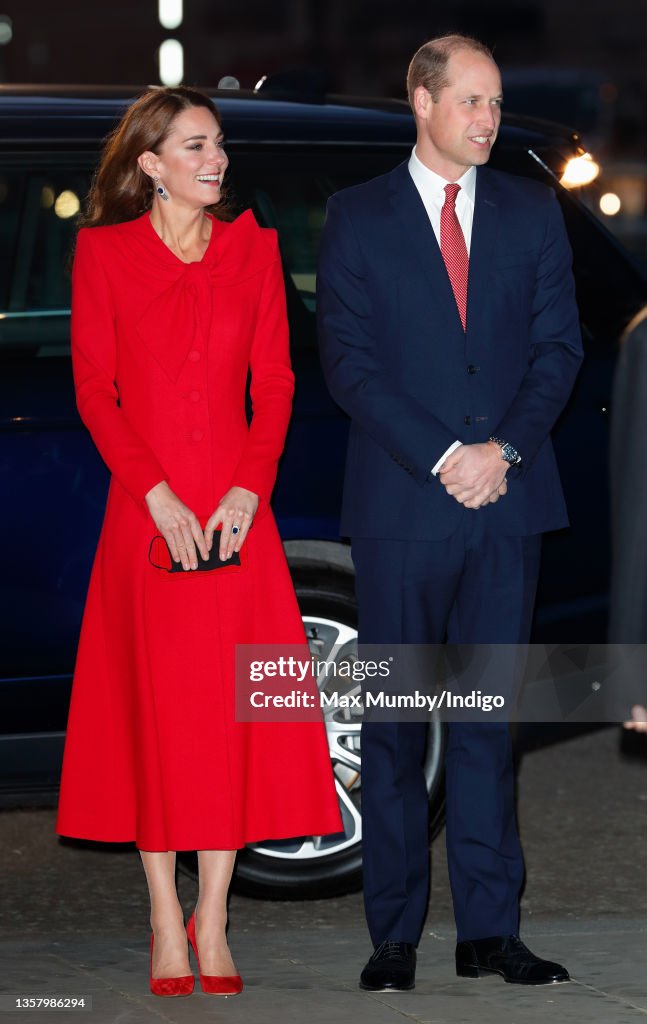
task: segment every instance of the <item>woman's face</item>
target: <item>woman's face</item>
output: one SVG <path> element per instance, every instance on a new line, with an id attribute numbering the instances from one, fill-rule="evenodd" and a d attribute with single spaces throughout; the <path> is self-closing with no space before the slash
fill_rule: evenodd
<path id="1" fill-rule="evenodd" d="M 211 112 L 203 107 L 191 107 L 176 116 L 172 123 L 170 133 L 155 158 L 156 166 L 153 170 L 175 204 L 193 208 L 207 206 L 219 202 L 224 174 L 229 162 L 223 147 L 223 136 L 221 127 Z"/>

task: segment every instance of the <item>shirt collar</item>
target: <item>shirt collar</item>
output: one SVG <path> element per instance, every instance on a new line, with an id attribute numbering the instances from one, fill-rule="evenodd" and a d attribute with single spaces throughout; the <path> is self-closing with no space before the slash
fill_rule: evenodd
<path id="1" fill-rule="evenodd" d="M 441 196 L 444 202 L 444 188 L 449 182 L 423 164 L 418 157 L 414 145 L 408 165 L 410 174 L 418 188 Z M 476 166 L 471 166 L 456 182 L 473 205 L 475 201 L 476 179 Z"/>

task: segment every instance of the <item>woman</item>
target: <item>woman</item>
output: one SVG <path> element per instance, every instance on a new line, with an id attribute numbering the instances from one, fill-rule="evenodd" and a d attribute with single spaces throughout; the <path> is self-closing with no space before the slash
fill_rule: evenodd
<path id="1" fill-rule="evenodd" d="M 269 501 L 288 423 L 293 389 L 282 274 L 275 232 L 259 228 L 249 210 L 232 222 L 218 218 L 227 164 L 219 114 L 209 98 L 191 89 L 150 89 L 131 106 L 106 146 L 77 243 L 73 272 L 72 349 L 77 405 L 112 476 L 105 518 L 90 583 L 76 667 L 63 770 L 57 832 L 98 841 L 135 841 L 141 853 L 151 898 L 151 990 L 158 995 L 188 994 L 194 987 L 188 959 L 187 931 L 196 953 L 203 989 L 231 995 L 243 988 L 226 942 L 226 901 L 236 850 L 249 842 L 342 830 L 322 723 L 237 723 L 234 712 L 234 660 L 236 643 L 305 643 L 300 616 Z M 186 931 L 175 887 L 175 851 L 198 849 L 199 899 Z M 195 571 L 215 546 L 227 566 L 216 571 Z M 166 572 L 155 535 L 162 536 L 180 572 Z M 249 427 L 245 412 L 246 381 L 250 369 L 253 413 Z M 287 749 L 298 771 L 288 771 L 280 752 Z"/>

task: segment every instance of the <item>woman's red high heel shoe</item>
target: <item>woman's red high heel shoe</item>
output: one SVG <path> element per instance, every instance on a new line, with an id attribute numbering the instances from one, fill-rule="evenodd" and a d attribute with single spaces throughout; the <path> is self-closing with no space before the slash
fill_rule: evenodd
<path id="1" fill-rule="evenodd" d="M 195 980 L 193 975 L 170 978 L 154 979 L 152 973 L 152 966 L 154 943 L 154 937 L 151 933 L 150 956 L 150 989 L 152 993 L 157 996 L 173 997 L 180 996 L 188 996 L 193 992 Z"/>
<path id="2" fill-rule="evenodd" d="M 187 925 L 187 934 L 197 960 L 199 973 L 199 979 L 203 992 L 218 995 L 235 995 L 240 993 L 243 988 L 242 978 L 239 974 L 231 976 L 203 975 L 200 970 L 200 963 L 197 945 L 195 927 L 195 914 L 192 914 Z"/>

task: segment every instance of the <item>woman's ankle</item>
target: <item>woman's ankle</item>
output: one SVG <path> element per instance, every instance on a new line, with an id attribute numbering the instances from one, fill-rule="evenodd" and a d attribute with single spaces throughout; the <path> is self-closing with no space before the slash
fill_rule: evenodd
<path id="1" fill-rule="evenodd" d="M 162 909 L 151 910 L 150 919 L 151 928 L 154 933 L 172 931 L 184 928 L 184 918 L 181 906 L 178 903 L 177 907 L 166 907 Z"/>
<path id="2" fill-rule="evenodd" d="M 221 900 L 213 900 L 207 901 L 199 900 L 195 908 L 195 916 L 196 926 L 201 926 L 208 922 L 211 927 L 218 925 L 226 928 L 228 917 L 226 904 Z"/>

